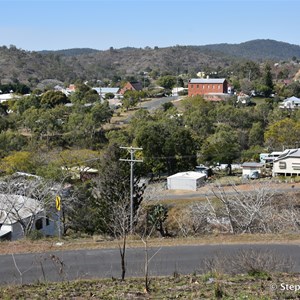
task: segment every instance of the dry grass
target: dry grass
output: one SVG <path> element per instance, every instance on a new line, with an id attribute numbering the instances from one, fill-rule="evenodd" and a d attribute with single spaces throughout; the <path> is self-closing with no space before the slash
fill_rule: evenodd
<path id="1" fill-rule="evenodd" d="M 150 290 L 149 294 L 145 292 L 143 278 L 132 278 L 122 281 L 115 279 L 88 280 L 54 283 L 47 282 L 29 285 L 6 286 L 0 288 L 0 299 L 75 299 L 79 300 L 84 299 L 140 299 L 205 299 L 273 299 L 299 299 L 300 295 L 300 291 L 290 290 L 282 290 L 281 284 L 296 286 L 299 282 L 299 274 L 288 274 L 284 273 L 272 274 L 263 278 L 247 275 L 241 275 L 231 276 L 223 274 L 190 275 L 184 276 L 177 273 L 172 276 L 151 278 Z"/>

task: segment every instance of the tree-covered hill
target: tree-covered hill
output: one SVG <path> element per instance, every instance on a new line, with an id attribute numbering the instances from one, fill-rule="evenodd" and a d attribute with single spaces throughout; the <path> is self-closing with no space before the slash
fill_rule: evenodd
<path id="1" fill-rule="evenodd" d="M 44 54 L 55 54 L 68 56 L 83 55 L 98 52 L 99 50 L 88 48 L 74 48 L 70 49 L 54 50 L 47 50 L 39 51 L 39 53 Z"/>
<path id="2" fill-rule="evenodd" d="M 209 55 L 216 55 L 216 53 L 225 55 L 241 57 L 248 59 L 255 60 L 265 60 L 269 59 L 280 60 L 288 60 L 294 57 L 300 58 L 300 46 L 279 41 L 268 39 L 258 39 L 236 44 L 229 44 L 227 43 L 213 44 L 201 46 L 178 46 L 183 49 L 186 48 L 193 52 L 195 50 L 200 53 L 205 53 Z M 43 51 L 43 53 L 53 53 L 61 55 L 69 56 L 93 54 L 101 51 L 87 48 L 77 48 L 75 49 L 69 49 L 54 51 Z M 140 48 L 127 47 L 120 49 L 124 54 L 124 51 L 130 52 L 136 50 L 143 50 Z M 164 49 L 175 48 L 173 47 L 168 47 Z M 160 49 L 156 47 L 156 50 Z M 110 51 L 114 49 L 111 48 Z"/>
<path id="3" fill-rule="evenodd" d="M 44 55 L 37 52 L 24 51 L 13 46 L 7 47 L 3 45 L 0 49 L 0 76 L 1 84 L 21 82 L 27 84 L 32 87 L 36 87 L 39 82 L 45 79 L 55 79 L 63 81 L 70 80 L 76 80 L 79 74 L 75 73 L 73 67 L 64 62 L 61 55 L 51 54 Z"/>
<path id="4" fill-rule="evenodd" d="M 267 39 L 259 39 L 237 44 L 216 44 L 201 46 L 200 45 L 199 50 L 208 49 L 221 52 L 225 54 L 241 57 L 248 59 L 255 60 L 265 60 L 269 59 L 278 60 L 287 60 L 293 57 L 300 58 L 300 46 L 278 41 Z"/>
<path id="5" fill-rule="evenodd" d="M 294 58 L 300 59 L 300 46 L 269 40 L 256 40 L 238 44 L 220 44 L 201 46 L 177 46 L 161 48 L 157 47 L 134 48 L 130 47 L 119 49 L 112 48 L 102 51 L 87 48 L 34 52 L 21 50 L 14 46 L 0 46 L 0 83 L 21 82 L 35 88 L 39 82 L 45 79 L 55 79 L 67 83 L 77 80 L 102 80 L 106 78 L 133 76 L 147 72 L 155 71 L 159 75 L 185 73 L 190 77 L 201 71 L 208 73 L 218 71 L 219 76 L 227 76 L 222 73 L 226 68 L 246 59 L 263 61 L 271 59 L 275 61 L 284 60 L 290 60 Z"/>

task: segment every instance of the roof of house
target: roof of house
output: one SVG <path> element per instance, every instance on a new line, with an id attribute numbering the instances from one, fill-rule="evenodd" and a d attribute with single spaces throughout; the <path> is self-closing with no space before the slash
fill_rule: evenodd
<path id="1" fill-rule="evenodd" d="M 285 102 L 294 102 L 292 101 L 296 102 L 300 102 L 300 98 L 298 98 L 294 96 L 287 98 L 284 100 L 282 101 Z"/>
<path id="2" fill-rule="evenodd" d="M 13 94 L 15 93 L 8 93 L 6 94 L 0 94 L 0 102 L 2 102 L 10 100 L 14 98 L 20 98 L 20 96 L 18 95 Z"/>
<path id="3" fill-rule="evenodd" d="M 242 168 L 248 167 L 253 168 L 260 168 L 264 166 L 264 165 L 263 163 L 253 162 L 245 162 L 242 164 Z"/>
<path id="4" fill-rule="evenodd" d="M 189 171 L 185 172 L 180 172 L 172 175 L 167 178 L 173 178 L 190 179 L 197 179 L 206 177 L 206 174 L 205 174 L 198 172 L 192 171 Z"/>
<path id="5" fill-rule="evenodd" d="M 206 79 L 201 78 L 197 79 L 199 78 L 193 78 L 189 80 L 189 83 L 198 83 L 202 84 L 206 83 L 206 84 L 210 83 L 215 84 L 221 83 L 221 84 L 225 82 L 227 80 L 224 78 L 204 78 Z"/>
<path id="6" fill-rule="evenodd" d="M 27 197 L 20 195 L 0 194 L 0 224 L 12 224 L 16 223 L 19 219 L 25 219 L 39 212 L 43 211 L 43 207 L 40 202 L 32 198 Z"/>
<path id="7" fill-rule="evenodd" d="M 136 90 L 142 90 L 143 88 L 142 83 L 140 82 L 130 82 L 131 86 Z"/>
<path id="8" fill-rule="evenodd" d="M 107 93 L 111 93 L 115 94 L 118 93 L 119 89 L 118 87 L 95 87 L 91 89 L 96 90 L 99 95 L 101 90 L 101 93 L 105 94 Z"/>
<path id="9" fill-rule="evenodd" d="M 286 150 L 282 152 L 282 154 L 277 157 L 274 161 L 274 162 L 287 158 L 300 158 L 300 150 L 299 148 L 297 149 L 286 149 Z"/>

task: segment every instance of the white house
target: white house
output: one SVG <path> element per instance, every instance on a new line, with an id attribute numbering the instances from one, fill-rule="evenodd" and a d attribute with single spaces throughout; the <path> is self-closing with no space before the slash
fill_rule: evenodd
<path id="1" fill-rule="evenodd" d="M 198 187 L 200 187 L 206 179 L 207 175 L 203 173 L 193 171 L 190 171 L 186 172 L 180 172 L 170 176 L 167 179 L 167 186 L 169 190 L 191 190 L 196 191 Z"/>
<path id="2" fill-rule="evenodd" d="M 291 97 L 284 100 L 282 101 L 284 102 L 280 103 L 279 107 L 282 108 L 286 108 L 291 109 L 300 108 L 300 98 L 298 98 L 294 96 Z"/>
<path id="3" fill-rule="evenodd" d="M 47 236 L 53 236 L 57 230 L 55 222 L 55 214 L 46 214 L 46 213 L 41 203 L 37 200 L 20 195 L 0 194 L 0 239 L 16 240 L 24 237 L 25 231 L 35 230 L 39 231 Z"/>
<path id="4" fill-rule="evenodd" d="M 0 103 L 2 103 L 13 99 L 20 98 L 20 96 L 18 95 L 13 94 L 15 93 L 9 93 L 5 94 L 0 94 Z"/>
<path id="5" fill-rule="evenodd" d="M 179 94 L 178 93 L 182 92 L 186 90 L 186 91 L 189 89 L 182 87 L 174 87 L 172 90 L 172 96 L 178 96 Z"/>
<path id="6" fill-rule="evenodd" d="M 284 152 L 273 161 L 273 168 L 272 172 L 273 176 L 299 176 L 300 174 L 300 149 L 286 149 Z"/>
<path id="7" fill-rule="evenodd" d="M 282 151 L 274 151 L 263 157 L 263 161 L 260 162 L 267 164 L 272 164 L 274 160 L 282 154 Z M 259 155 L 264 155 L 263 153 Z M 261 156 L 260 157 L 261 159 Z"/>
<path id="8" fill-rule="evenodd" d="M 105 99 L 105 95 L 109 93 L 114 95 L 114 98 L 120 98 L 122 95 L 119 93 L 118 93 L 120 89 L 117 87 L 95 87 L 91 89 L 95 90 L 99 94 L 100 100 L 104 100 Z"/>

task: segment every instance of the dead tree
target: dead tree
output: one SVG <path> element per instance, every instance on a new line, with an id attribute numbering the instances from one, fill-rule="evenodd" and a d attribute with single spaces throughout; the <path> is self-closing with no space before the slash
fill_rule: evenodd
<path id="1" fill-rule="evenodd" d="M 261 183 L 253 185 L 251 189 L 246 191 L 241 190 L 237 186 L 233 184 L 225 190 L 225 188 L 219 185 L 216 186 L 211 190 L 215 199 L 222 205 L 218 207 L 218 212 L 216 212 L 216 205 L 213 205 L 212 197 L 207 197 L 211 212 L 216 215 L 217 218 L 224 217 L 227 219 L 230 233 L 242 233 L 265 232 L 269 232 L 269 222 L 274 212 L 273 205 L 274 195 L 278 192 L 268 183 Z"/>
<path id="2" fill-rule="evenodd" d="M 130 197 L 122 198 L 119 202 L 115 203 L 112 208 L 112 221 L 109 225 L 112 235 L 119 240 L 119 249 L 121 261 L 121 279 L 124 280 L 126 272 L 126 262 L 125 257 L 126 253 L 127 237 L 129 233 L 131 228 L 130 223 Z"/>

